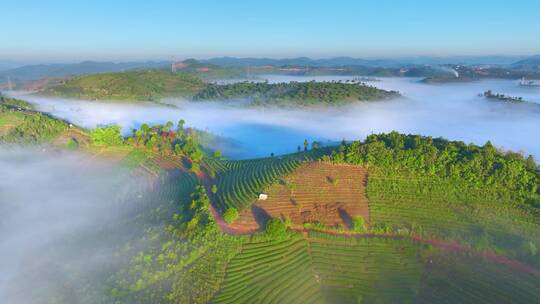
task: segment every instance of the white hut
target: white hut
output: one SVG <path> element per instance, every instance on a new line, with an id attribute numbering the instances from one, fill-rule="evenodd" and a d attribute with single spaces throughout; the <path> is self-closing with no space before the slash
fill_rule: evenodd
<path id="1" fill-rule="evenodd" d="M 258 200 L 263 200 L 263 201 L 268 199 L 268 194 L 264 193 L 260 193 L 258 197 Z"/>

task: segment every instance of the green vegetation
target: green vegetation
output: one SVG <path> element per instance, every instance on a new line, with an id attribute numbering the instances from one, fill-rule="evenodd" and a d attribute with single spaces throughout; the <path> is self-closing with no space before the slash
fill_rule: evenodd
<path id="1" fill-rule="evenodd" d="M 79 76 L 66 80 L 64 83 L 50 87 L 38 94 L 73 98 L 97 100 L 156 101 L 165 97 L 190 97 L 199 90 L 205 87 L 205 83 L 196 77 L 186 73 L 172 73 L 166 70 L 153 69 L 149 70 L 136 70 L 124 72 L 108 73 Z"/>
<path id="2" fill-rule="evenodd" d="M 79 144 L 75 139 L 71 138 L 70 138 L 66 144 L 65 147 L 70 150 L 75 150 L 79 148 Z"/>
<path id="3" fill-rule="evenodd" d="M 200 164 L 205 154 L 198 140 L 198 132 L 190 128 L 184 129 L 184 121 L 180 120 L 175 131 L 173 128 L 174 124 L 170 121 L 163 125 L 158 125 L 150 126 L 146 124 L 142 124 L 138 130 L 134 129 L 132 135 L 127 139 L 127 143 L 138 148 L 144 149 L 150 152 L 157 152 L 163 155 L 173 155 L 187 157 L 191 163 L 191 170 L 196 173 L 200 171 Z"/>
<path id="4" fill-rule="evenodd" d="M 98 277 L 91 279 L 78 275 L 81 270 L 69 264 L 70 281 L 57 285 L 66 294 L 52 300 L 71 303 L 75 297 L 83 303 L 418 303 L 511 303 L 534 303 L 540 296 L 540 277 L 518 268 L 514 262 L 504 264 L 508 257 L 525 263 L 523 267 L 540 267 L 540 171 L 532 157 L 524 158 L 521 154 L 498 151 L 488 142 L 483 147 L 455 141 L 396 133 L 371 135 L 365 140 L 328 148 L 304 142 L 305 150 L 291 155 L 239 161 L 224 160 L 219 152 L 204 154 L 197 131 L 184 127 L 184 120 L 175 125 L 171 122 L 152 126 L 144 124 L 124 140 L 118 126 L 99 127 L 89 133 L 91 143 L 99 149 L 109 147 L 129 148 L 121 162 L 122 166 L 133 169 L 142 166 L 161 156 L 170 156 L 181 161 L 181 169 L 173 174 L 151 175 L 152 182 L 128 192 L 126 200 L 137 204 L 130 219 L 113 227 L 100 227 L 94 238 L 114 243 L 114 248 Z M 264 223 L 265 231 L 251 235 L 232 235 L 221 231 L 210 211 L 211 203 L 221 212 L 226 223 L 232 223 L 274 183 L 285 183 L 284 178 L 308 161 L 343 163 L 368 168 L 367 195 L 369 199 L 369 219 L 352 217 L 350 231 L 341 226 L 332 232 L 356 232 L 352 237 L 305 231 L 298 233 L 287 218 L 270 218 Z M 10 106 L 1 105 L 0 122 L 14 125 L 1 137 L 1 141 L 41 143 L 53 139 L 69 128 L 66 123 L 39 113 L 15 110 Z M 319 182 L 327 187 L 339 187 L 346 183 L 345 179 L 326 174 Z M 325 230 L 324 224 L 314 222 L 303 225 L 305 229 Z M 429 245 L 438 241 L 451 242 L 454 250 Z M 289 192 L 297 191 L 302 183 L 286 183 Z M 72 138 L 65 143 L 67 148 L 78 148 L 78 142 Z"/>
<path id="5" fill-rule="evenodd" d="M 540 181 L 540 173 L 532 157 L 526 159 L 519 154 L 498 152 L 489 142 L 482 147 L 427 137 L 391 133 L 369 136 L 365 142 L 354 142 L 348 145 L 343 145 L 324 160 L 349 163 L 368 167 L 370 172 L 368 181 L 367 194 L 370 202 L 371 230 L 376 233 L 385 233 L 415 235 L 455 241 L 480 250 L 490 250 L 540 266 L 540 258 L 533 254 L 530 244 L 540 244 L 538 232 L 540 228 L 539 213 L 540 194 L 538 188 Z"/>
<path id="6" fill-rule="evenodd" d="M 121 130 L 120 126 L 116 125 L 111 126 L 103 127 L 98 127 L 90 132 L 90 137 L 92 144 L 99 146 L 111 146 L 120 145 L 124 142 L 120 132 Z"/>
<path id="7" fill-rule="evenodd" d="M 0 96 L 0 104 L 3 105 L 17 109 L 24 110 L 33 110 L 34 108 L 32 104 L 23 100 L 11 98 L 4 97 Z"/>
<path id="8" fill-rule="evenodd" d="M 210 85 L 206 88 L 202 90 L 193 97 L 194 100 L 212 100 L 249 98 L 254 104 L 270 104 L 315 105 L 319 104 L 338 105 L 356 101 L 369 101 L 386 99 L 399 96 L 399 93 L 392 91 L 384 91 L 368 85 L 337 82 L 312 82 L 296 82 L 271 84 L 266 82 L 246 82 L 222 85 Z"/>
<path id="9" fill-rule="evenodd" d="M 228 209 L 224 212 L 223 217 L 226 223 L 231 223 L 235 221 L 238 217 L 239 215 L 237 210 L 233 207 L 232 207 Z"/>
<path id="10" fill-rule="evenodd" d="M 7 134 L 9 131 L 24 121 L 25 114 L 10 107 L 5 106 L 0 104 L 0 136 Z"/>
<path id="11" fill-rule="evenodd" d="M 353 218 L 352 223 L 352 227 L 351 227 L 354 232 L 363 233 L 367 232 L 367 227 L 365 221 L 363 217 L 355 217 L 357 218 Z"/>
<path id="12" fill-rule="evenodd" d="M 497 297 L 513 302 L 526 303 L 538 297 L 540 290 L 537 285 L 540 279 L 531 275 L 513 271 L 505 266 L 486 262 L 480 258 L 454 253 L 445 253 L 411 241 L 382 238 L 353 238 L 337 237 L 319 233 L 310 233 L 307 239 L 293 234 L 288 238 L 277 240 L 254 240 L 242 243 L 242 248 L 228 264 L 225 279 L 221 289 L 211 302 L 218 303 L 441 303 L 478 303 L 480 298 L 485 303 L 498 302 Z M 461 264 L 457 272 L 452 269 L 453 263 Z M 481 284 L 485 277 L 491 284 Z M 520 284 L 521 280 L 527 280 L 525 285 Z"/>
<path id="13" fill-rule="evenodd" d="M 277 218 L 271 218 L 273 219 L 269 219 L 266 223 L 265 230 L 266 235 L 272 239 L 278 240 L 286 238 L 288 234 L 287 229 L 288 229 L 287 224 L 284 220 Z"/>
<path id="14" fill-rule="evenodd" d="M 221 212 L 225 212 L 229 208 L 234 207 L 239 211 L 243 211 L 256 201 L 259 194 L 265 190 L 271 184 L 277 182 L 282 177 L 294 171 L 302 162 L 312 160 L 317 158 L 324 154 L 326 150 L 321 149 L 278 157 L 274 157 L 251 160 L 233 161 L 218 161 L 214 159 L 209 160 L 205 159 L 205 168 L 212 175 L 216 176 L 215 180 L 219 190 L 215 196 L 215 202 L 216 206 Z"/>
<path id="15" fill-rule="evenodd" d="M 61 121 L 40 113 L 29 113 L 22 116 L 22 120 L 5 134 L 0 137 L 0 142 L 15 143 L 42 143 L 53 139 L 59 135 L 68 128 L 67 123 Z M 2 108 L 2 112 L 7 111 L 11 117 L 12 122 L 14 117 L 20 118 L 21 116 L 13 113 L 8 109 Z"/>

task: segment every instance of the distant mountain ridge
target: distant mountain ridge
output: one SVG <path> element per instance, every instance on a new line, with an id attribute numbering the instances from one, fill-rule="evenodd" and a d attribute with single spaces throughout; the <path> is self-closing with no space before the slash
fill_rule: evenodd
<path id="1" fill-rule="evenodd" d="M 512 67 L 517 68 L 524 69 L 540 69 L 540 55 L 536 55 L 525 59 L 518 61 L 513 64 L 512 63 Z"/>
<path id="2" fill-rule="evenodd" d="M 257 66 L 261 65 L 284 66 L 288 65 L 321 66 L 346 66 L 357 65 L 375 67 L 400 67 L 408 65 L 428 65 L 451 64 L 491 64 L 508 65 L 527 58 L 524 56 L 504 56 L 462 56 L 440 57 L 432 57 L 426 56 L 380 59 L 367 59 L 348 57 L 337 57 L 321 59 L 314 59 L 306 57 L 288 58 L 281 59 L 246 57 L 248 58 L 230 57 L 218 57 L 199 61 L 224 66 Z"/>
<path id="3" fill-rule="evenodd" d="M 171 63 L 163 61 L 155 62 L 150 61 L 146 62 L 124 62 L 122 63 L 106 62 L 84 61 L 79 63 L 61 64 L 51 64 L 29 65 L 19 67 L 2 71 L 0 71 L 0 83 L 6 81 L 7 77 L 10 77 L 12 82 L 21 82 L 53 77 L 61 77 L 110 72 L 116 72 L 133 69 L 142 68 L 152 68 L 165 66 Z"/>

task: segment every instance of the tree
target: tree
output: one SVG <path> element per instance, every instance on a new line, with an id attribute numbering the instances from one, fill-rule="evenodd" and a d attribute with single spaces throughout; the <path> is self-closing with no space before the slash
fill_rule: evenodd
<path id="1" fill-rule="evenodd" d="M 219 159 L 223 158 L 222 157 L 222 154 L 220 150 L 215 150 L 213 153 L 213 157 Z"/>
<path id="2" fill-rule="evenodd" d="M 304 141 L 304 151 L 307 151 L 309 146 L 309 142 L 306 138 Z"/>
<path id="3" fill-rule="evenodd" d="M 227 210 L 223 215 L 225 222 L 229 223 L 229 224 L 233 222 L 237 219 L 239 215 L 237 209 L 233 207 L 232 207 L 228 209 Z"/>
<path id="4" fill-rule="evenodd" d="M 143 123 L 140 128 L 140 131 L 141 129 L 143 135 L 146 136 L 149 130 L 150 129 L 148 124 L 144 123 Z"/>
<path id="5" fill-rule="evenodd" d="M 165 131 L 167 131 L 167 132 L 171 130 L 173 126 L 173 122 L 171 121 L 167 121 L 165 127 L 166 128 Z"/>
<path id="6" fill-rule="evenodd" d="M 183 136 L 184 132 L 183 131 L 185 122 L 182 118 L 181 120 L 179 120 L 177 127 L 177 135 L 180 139 Z"/>
<path id="7" fill-rule="evenodd" d="M 218 189 L 217 185 L 214 184 L 213 186 L 212 184 L 211 191 L 214 195 L 215 194 L 217 193 Z"/>
<path id="8" fill-rule="evenodd" d="M 111 146 L 118 145 L 122 144 L 123 140 L 120 131 L 120 126 L 116 125 L 112 125 L 107 127 L 99 127 L 90 132 L 90 137 L 91 141 L 94 145 L 103 146 Z"/>
<path id="9" fill-rule="evenodd" d="M 269 220 L 268 220 L 266 224 L 265 231 L 266 234 L 272 238 L 277 239 L 281 239 L 286 237 L 287 235 L 287 226 L 285 222 L 278 218 L 273 218 Z"/>

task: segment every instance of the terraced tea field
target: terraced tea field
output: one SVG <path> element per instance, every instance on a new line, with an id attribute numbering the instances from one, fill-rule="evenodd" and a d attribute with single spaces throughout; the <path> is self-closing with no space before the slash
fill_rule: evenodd
<path id="1" fill-rule="evenodd" d="M 399 179 L 370 175 L 368 183 L 368 195 L 370 203 L 371 220 L 373 225 L 383 225 L 394 233 L 411 233 L 418 235 L 460 242 L 466 244 L 473 244 L 475 248 L 482 250 L 496 250 L 500 253 L 511 254 L 527 260 L 533 264 L 540 265 L 540 259 L 529 251 L 527 247 L 536 247 L 540 242 L 540 223 L 537 217 L 524 205 L 520 205 L 510 197 L 505 197 L 503 193 L 491 192 L 484 189 L 478 190 L 467 188 L 466 182 L 459 186 L 456 182 L 436 181 L 429 179 Z"/>
<path id="2" fill-rule="evenodd" d="M 248 209 L 257 199 L 259 194 L 283 177 L 291 173 L 295 170 L 304 162 L 313 160 L 323 154 L 325 150 L 321 149 L 301 153 L 293 154 L 281 157 L 274 157 L 259 159 L 236 161 L 214 161 L 206 162 L 205 166 L 209 169 L 211 175 L 217 175 L 214 182 L 218 188 L 215 198 L 215 204 L 217 209 L 223 213 L 229 208 L 233 207 L 240 211 Z"/>
<path id="3" fill-rule="evenodd" d="M 427 255 L 424 259 L 424 269 L 420 285 L 420 291 L 417 297 L 417 303 L 537 303 L 540 298 L 540 277 L 511 269 L 507 266 L 488 262 L 482 258 L 469 256 L 459 253 L 445 253 L 437 252 L 432 255 Z"/>
<path id="4" fill-rule="evenodd" d="M 23 121 L 24 114 L 21 112 L 17 112 L 12 110 L 4 109 L 0 109 L 0 136 L 8 133 L 10 129 L 12 129 Z"/>
<path id="5" fill-rule="evenodd" d="M 243 244 L 242 249 L 228 264 L 221 289 L 213 299 L 213 303 L 416 303 L 502 303 L 496 299 L 509 299 L 516 300 L 503 303 L 531 303 L 540 296 L 540 277 L 515 271 L 504 265 L 486 262 L 482 258 L 442 251 L 408 240 L 400 240 L 385 238 L 349 238 L 313 233 L 308 236 L 297 236 L 286 240 L 258 241 Z M 464 265 L 453 270 L 454 263 Z"/>

